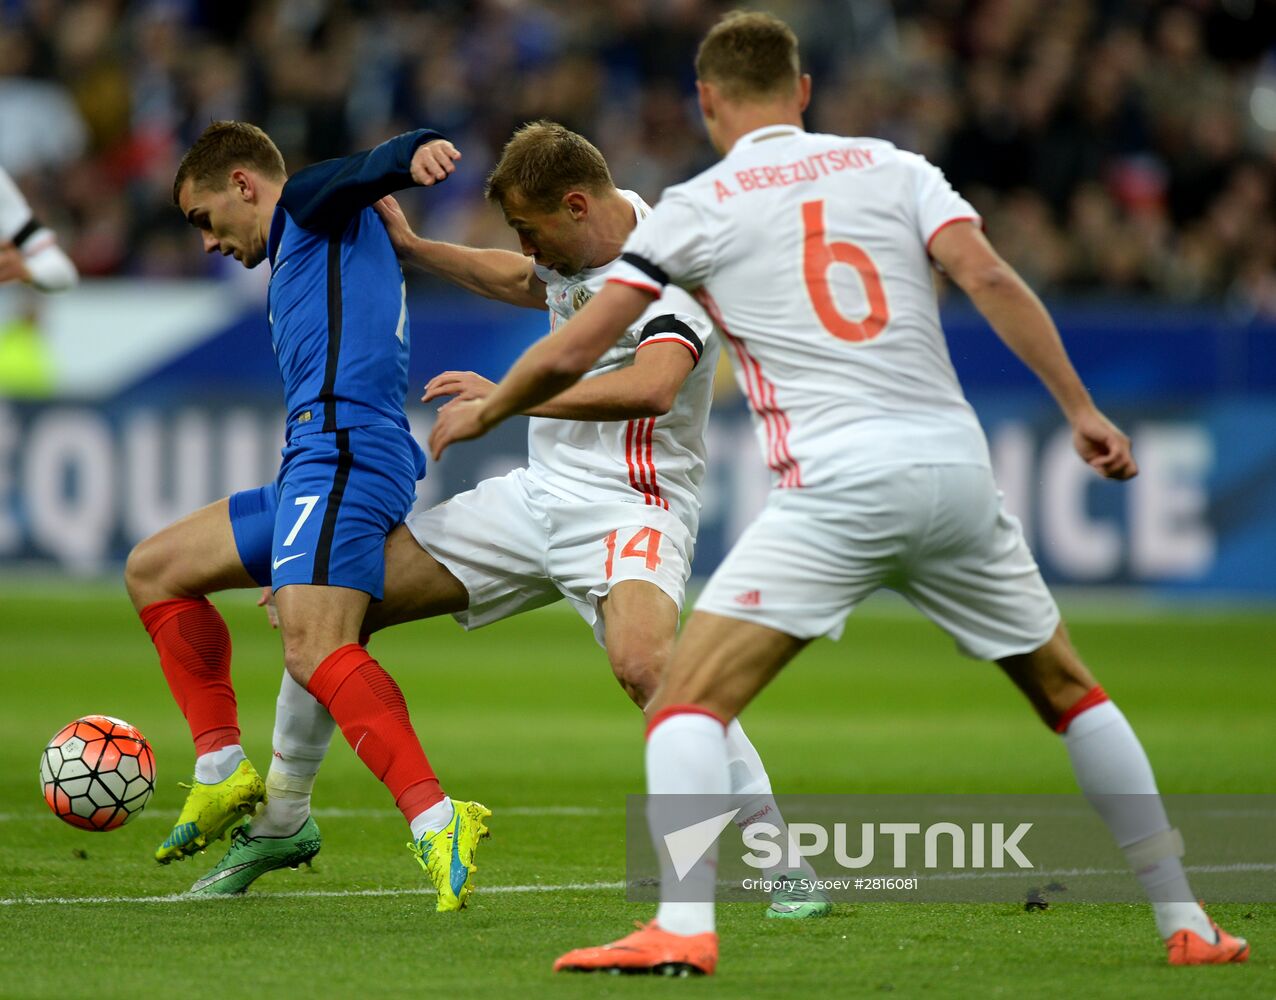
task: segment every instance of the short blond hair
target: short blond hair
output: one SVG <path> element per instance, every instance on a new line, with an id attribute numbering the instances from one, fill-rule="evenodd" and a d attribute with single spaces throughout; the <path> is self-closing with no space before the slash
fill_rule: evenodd
<path id="1" fill-rule="evenodd" d="M 800 75 L 797 37 L 787 24 L 769 13 L 734 11 L 723 16 L 702 41 L 697 52 L 695 66 L 698 79 L 716 85 L 726 98 L 733 100 L 776 97 L 787 93 L 797 85 Z"/>
<path id="2" fill-rule="evenodd" d="M 506 198 L 514 191 L 538 211 L 552 211 L 569 190 L 583 189 L 600 195 L 615 186 L 605 160 L 597 148 L 582 136 L 555 122 L 537 121 L 520 127 L 506 144 L 498 162 L 487 179 L 486 194 L 488 199 L 504 207 Z"/>
<path id="3" fill-rule="evenodd" d="M 172 193 L 174 204 L 178 204 L 181 189 L 189 179 L 198 187 L 228 184 L 231 171 L 240 167 L 250 167 L 272 180 L 286 179 L 286 169 L 282 155 L 274 143 L 264 131 L 251 123 L 240 121 L 214 121 L 204 131 L 183 157 L 174 180 Z"/>

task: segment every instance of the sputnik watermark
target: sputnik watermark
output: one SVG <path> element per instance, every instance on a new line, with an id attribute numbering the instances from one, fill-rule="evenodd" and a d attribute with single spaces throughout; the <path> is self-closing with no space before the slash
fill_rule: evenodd
<path id="1" fill-rule="evenodd" d="M 841 822 L 832 824 L 832 832 L 822 824 L 798 822 L 783 829 L 769 822 L 755 822 L 742 829 L 742 839 L 747 852 L 742 855 L 743 863 L 762 871 L 801 870 L 805 864 L 826 855 L 831 845 L 833 862 L 842 869 L 855 870 L 870 867 L 878 857 L 878 841 L 886 842 L 892 868 L 912 871 L 918 867 L 917 849 L 921 850 L 920 867 L 924 869 L 1005 869 L 1009 862 L 1024 870 L 1036 867 L 1019 846 L 1034 824 L 1020 821 L 1007 833 L 1008 824 L 975 822 L 965 825 L 943 821 L 923 826 L 919 823 L 858 823 L 856 852 L 851 854 L 852 824 Z M 738 808 L 663 834 L 663 839 L 678 881 L 684 880 L 739 812 Z"/>
<path id="2" fill-rule="evenodd" d="M 843 878 L 826 879 L 802 877 L 798 878 L 775 878 L 741 879 L 740 886 L 743 890 L 764 892 L 768 894 L 779 892 L 791 892 L 795 889 L 807 893 L 829 893 L 853 890 L 881 890 L 888 889 L 911 890 L 917 888 L 921 880 L 917 877 L 883 878 Z"/>
<path id="3" fill-rule="evenodd" d="M 735 809 L 663 834 L 663 839 L 678 880 L 683 880 L 717 842 L 720 835 L 740 811 Z"/>
<path id="4" fill-rule="evenodd" d="M 1019 822 L 1007 833 L 1010 824 L 1000 822 L 960 824 L 942 821 L 924 826 L 916 822 L 859 823 L 856 853 L 849 853 L 851 823 L 833 823 L 831 840 L 833 860 L 843 869 L 862 869 L 871 866 L 878 857 L 878 842 L 889 839 L 890 864 L 896 869 L 911 870 L 917 868 L 916 847 L 921 843 L 921 869 L 1005 869 L 1010 861 L 1022 870 L 1036 867 L 1019 845 L 1033 827 L 1033 822 Z M 781 866 L 799 870 L 805 860 L 823 857 L 830 847 L 829 829 L 819 824 L 798 822 L 788 827 L 787 834 L 772 823 L 757 822 L 742 830 L 743 843 L 750 850 L 742 858 L 747 865 L 769 871 Z"/>
<path id="5" fill-rule="evenodd" d="M 1190 892 L 1220 901 L 1251 902 L 1276 901 L 1276 884 L 1266 874 L 1276 869 L 1276 796 L 1106 796 L 1094 803 L 1078 795 L 782 796 L 762 807 L 727 796 L 631 796 L 627 811 L 627 886 L 629 899 L 674 901 L 758 899 L 768 893 L 823 892 L 835 899 L 952 902 L 1058 900 L 1097 902 L 1138 902 L 1146 896 L 1134 873 L 1167 858 L 1181 859 L 1192 873 Z M 1149 830 L 1142 840 L 1118 845 L 1101 817 L 1120 814 L 1129 828 Z"/>

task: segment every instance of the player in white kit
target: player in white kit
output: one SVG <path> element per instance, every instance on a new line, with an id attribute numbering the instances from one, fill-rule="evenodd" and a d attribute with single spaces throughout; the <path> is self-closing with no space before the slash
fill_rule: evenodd
<path id="1" fill-rule="evenodd" d="M 0 285 L 12 282 L 25 282 L 42 291 L 59 291 L 72 287 L 78 280 L 78 273 L 74 265 L 57 244 L 56 235 L 35 217 L 27 201 L 8 173 L 0 167 Z"/>
<path id="2" fill-rule="evenodd" d="M 1128 723 L 1075 654 L 1015 520 L 1002 510 L 982 432 L 954 377 L 939 323 L 930 269 L 932 259 L 968 294 L 999 335 L 1047 385 L 1072 426 L 1077 451 L 1101 476 L 1125 480 L 1138 472 L 1126 437 L 1097 410 L 1069 362 L 1047 312 L 983 237 L 976 213 L 924 159 L 877 140 L 810 134 L 801 128 L 811 80 L 799 72 L 796 37 L 770 14 L 729 15 L 707 35 L 696 58 L 701 111 L 721 163 L 669 191 L 627 242 L 609 284 L 567 329 L 531 348 L 489 398 L 444 412 L 430 437 L 434 454 L 567 386 L 647 303 L 672 283 L 695 293 L 723 332 L 774 480 L 767 505 L 712 578 L 683 632 L 648 717 L 647 774 L 651 794 L 718 794 L 728 791 L 723 728 L 811 638 L 838 635 L 853 608 L 879 586 L 895 589 L 947 631 L 966 654 L 997 661 L 1066 744 L 1079 783 L 1115 836 L 1148 895 L 1172 965 L 1244 961 L 1249 946 L 1215 927 L 1194 900 L 1181 866 L 1182 839 L 1168 824 L 1146 756 Z M 667 865 L 657 919 L 613 945 L 572 951 L 555 964 L 565 970 L 712 972 L 718 959 L 713 907 L 716 847 L 682 879 Z"/>
<path id="3" fill-rule="evenodd" d="M 74 265 L 58 245 L 56 235 L 35 217 L 26 199 L 8 173 L 0 167 L 0 285 L 24 284 L 43 292 L 63 291 L 77 284 L 78 273 Z M 55 384 L 55 365 L 38 324 L 38 309 L 32 296 L 24 307 L 22 316 L 0 331 L 0 396 L 47 396 Z"/>
<path id="4" fill-rule="evenodd" d="M 449 612 L 470 630 L 566 598 L 590 626 L 625 690 L 641 708 L 649 703 L 673 646 L 694 546 L 705 461 L 704 437 L 719 347 L 710 320 L 685 291 L 674 287 L 651 301 L 578 385 L 531 412 L 528 466 L 481 484 L 409 519 L 387 539 L 385 597 L 367 613 L 365 632 Z M 488 193 L 520 237 L 523 253 L 457 246 L 418 238 L 392 198 L 379 207 L 400 257 L 472 291 L 517 305 L 550 310 L 550 330 L 572 318 L 617 268 L 620 245 L 650 209 L 637 194 L 615 188 L 603 157 L 586 139 L 554 123 L 538 122 L 515 132 L 488 182 Z M 192 891 L 209 894 L 242 892 L 259 874 L 300 861 L 291 844 L 318 844 L 318 830 L 308 818 L 311 787 L 333 729 L 328 713 L 285 674 L 279 701 L 266 809 Z M 768 778 L 756 751 L 736 722 L 729 737 L 741 819 L 778 816 Z M 774 896 L 767 916 L 801 918 L 828 914 L 828 898 L 792 879 Z M 482 399 L 495 385 L 472 372 L 445 372 L 429 382 L 424 398 Z"/>

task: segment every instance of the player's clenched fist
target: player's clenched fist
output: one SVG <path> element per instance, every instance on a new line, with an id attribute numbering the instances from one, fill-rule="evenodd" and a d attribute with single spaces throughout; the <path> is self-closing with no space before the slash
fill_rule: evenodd
<path id="1" fill-rule="evenodd" d="M 413 155 L 410 167 L 410 173 L 414 182 L 423 186 L 430 186 L 443 181 L 455 170 L 455 162 L 461 158 L 461 154 L 449 140 L 437 139 L 419 146 Z"/>
<path id="2" fill-rule="evenodd" d="M 1138 474 L 1138 468 L 1132 454 L 1130 439 L 1099 411 L 1095 409 L 1084 413 L 1073 420 L 1073 441 L 1078 454 L 1094 469 L 1106 478 L 1121 480 L 1131 479 Z"/>

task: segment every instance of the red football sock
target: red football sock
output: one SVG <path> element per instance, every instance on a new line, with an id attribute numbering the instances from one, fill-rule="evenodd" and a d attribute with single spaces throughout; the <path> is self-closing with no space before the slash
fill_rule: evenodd
<path id="1" fill-rule="evenodd" d="M 152 603 L 139 612 L 140 619 L 153 640 L 169 687 L 190 728 L 197 754 L 204 754 L 240 742 L 236 700 L 230 673 L 231 641 L 225 622 L 214 606 L 206 598 L 170 598 Z"/>
<path id="2" fill-rule="evenodd" d="M 443 798 L 444 794 L 412 727 L 405 701 L 397 684 L 363 647 L 352 643 L 337 649 L 322 661 L 307 684 L 308 690 L 329 712 L 358 756 L 395 797 L 396 804 L 408 822 Z"/>

